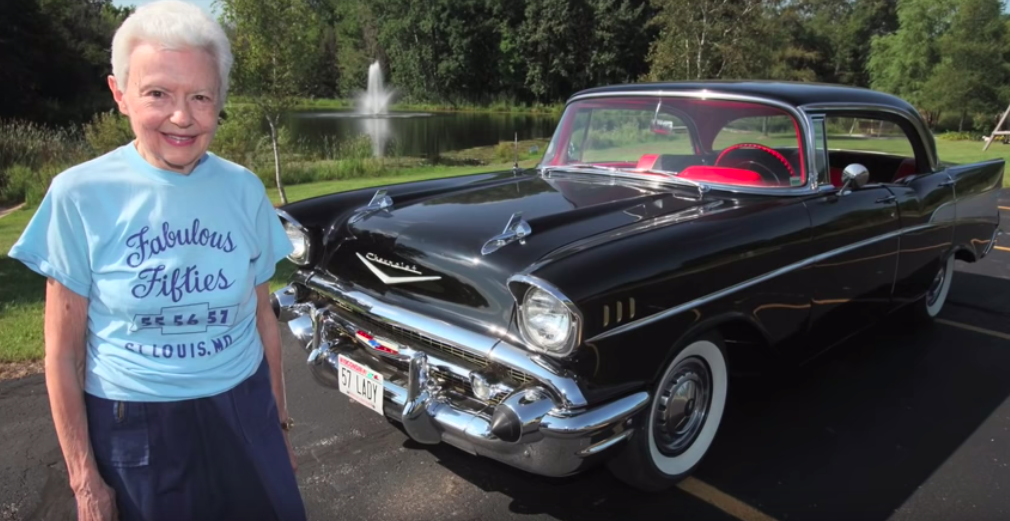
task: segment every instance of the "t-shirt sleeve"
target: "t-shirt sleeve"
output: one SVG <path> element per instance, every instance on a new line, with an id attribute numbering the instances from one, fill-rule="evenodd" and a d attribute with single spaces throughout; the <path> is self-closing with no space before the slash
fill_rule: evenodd
<path id="1" fill-rule="evenodd" d="M 255 284 L 259 285 L 267 281 L 274 275 L 277 263 L 285 258 L 292 252 L 294 248 L 285 231 L 280 218 L 275 211 L 271 203 L 264 192 L 262 196 L 256 219 L 256 234 L 260 243 L 260 254 L 255 262 L 255 269 L 256 273 Z"/>
<path id="2" fill-rule="evenodd" d="M 78 206 L 71 198 L 63 183 L 57 177 L 54 181 L 28 225 L 7 255 L 20 261 L 33 271 L 47 277 L 51 277 L 72 291 L 89 298 L 92 276 L 87 230 Z"/>

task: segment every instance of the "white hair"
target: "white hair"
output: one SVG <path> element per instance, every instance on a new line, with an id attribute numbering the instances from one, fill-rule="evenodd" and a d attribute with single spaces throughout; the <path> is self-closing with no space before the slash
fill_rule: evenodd
<path id="1" fill-rule="evenodd" d="M 233 60 L 230 43 L 221 25 L 198 6 L 179 0 L 158 0 L 140 7 L 126 19 L 116 32 L 112 43 L 111 64 L 119 89 L 125 91 L 129 72 L 129 56 L 138 45 L 145 43 L 168 49 L 192 48 L 205 50 L 216 60 L 219 77 L 218 105 L 223 106 L 229 86 L 229 76 Z"/>

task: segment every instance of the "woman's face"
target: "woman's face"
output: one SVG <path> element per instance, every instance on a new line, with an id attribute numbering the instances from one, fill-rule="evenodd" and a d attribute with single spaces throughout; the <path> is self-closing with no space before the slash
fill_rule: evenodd
<path id="1" fill-rule="evenodd" d="M 139 44 L 130 55 L 128 78 L 125 92 L 119 90 L 114 77 L 109 76 L 109 85 L 121 111 L 128 116 L 136 138 L 138 151 L 143 158 L 157 168 L 189 174 L 207 150 L 217 127 L 219 82 L 216 62 L 208 52 L 198 49 L 170 50 L 147 44 Z"/>

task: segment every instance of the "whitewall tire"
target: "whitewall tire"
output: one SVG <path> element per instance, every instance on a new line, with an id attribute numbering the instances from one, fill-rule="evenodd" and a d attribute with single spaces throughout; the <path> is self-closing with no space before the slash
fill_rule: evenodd
<path id="1" fill-rule="evenodd" d="M 945 304 L 954 272 L 955 260 L 954 256 L 950 255 L 943 264 L 941 269 L 937 274 L 928 290 L 924 301 L 926 314 L 931 318 L 935 318 L 940 312 Z"/>
<path id="2" fill-rule="evenodd" d="M 729 376 L 723 343 L 716 333 L 708 333 L 694 339 L 678 351 L 652 390 L 652 399 L 636 431 L 622 452 L 607 464 L 616 477 L 636 488 L 653 491 L 669 488 L 692 473 L 709 450 L 721 424 L 726 404 Z"/>
<path id="3" fill-rule="evenodd" d="M 922 298 L 910 306 L 911 318 L 917 322 L 931 322 L 939 315 L 943 308 L 947 299 L 950 287 L 954 274 L 955 256 L 951 253 L 947 258 L 943 259 L 937 271 L 934 275 Z"/>

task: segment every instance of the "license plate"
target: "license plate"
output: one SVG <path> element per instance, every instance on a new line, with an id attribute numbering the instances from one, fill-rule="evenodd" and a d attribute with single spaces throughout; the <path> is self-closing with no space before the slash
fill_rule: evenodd
<path id="1" fill-rule="evenodd" d="M 339 391 L 347 395 L 352 399 L 378 413 L 383 415 L 383 376 L 369 367 L 340 355 L 338 359 L 339 375 Z"/>

